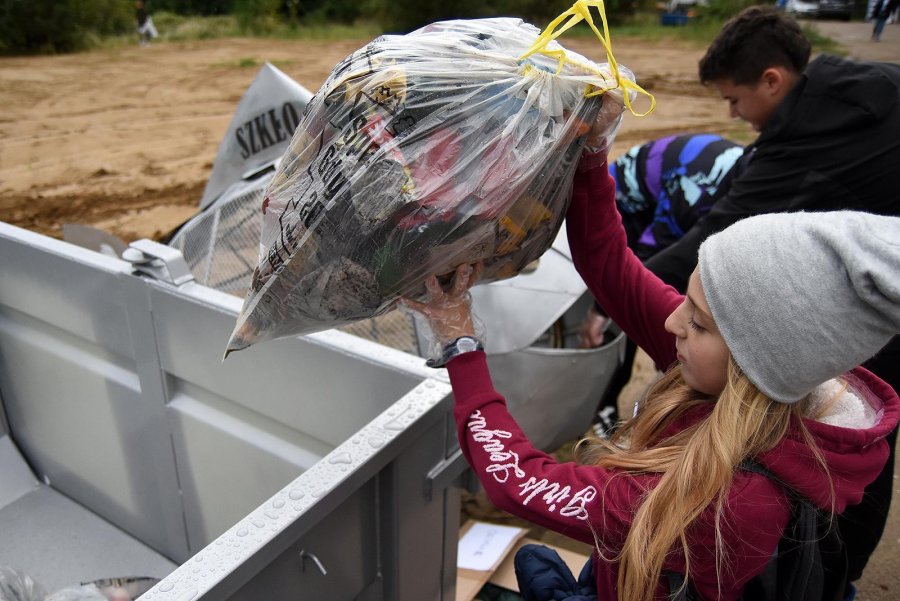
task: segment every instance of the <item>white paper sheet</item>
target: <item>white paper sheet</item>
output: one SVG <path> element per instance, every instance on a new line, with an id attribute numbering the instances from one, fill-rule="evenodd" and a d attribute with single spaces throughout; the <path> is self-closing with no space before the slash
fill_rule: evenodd
<path id="1" fill-rule="evenodd" d="M 524 534 L 525 530 L 521 528 L 477 522 L 463 535 L 458 544 L 458 568 L 485 571 L 492 569 L 505 555 L 509 549 L 518 538 Z"/>

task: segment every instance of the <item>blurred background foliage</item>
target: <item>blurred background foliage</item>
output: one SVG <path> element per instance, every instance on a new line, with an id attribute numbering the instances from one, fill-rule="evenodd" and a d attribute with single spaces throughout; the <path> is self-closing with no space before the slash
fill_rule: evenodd
<path id="1" fill-rule="evenodd" d="M 146 5 L 160 34 L 160 42 L 238 36 L 259 36 L 313 38 L 373 37 L 381 33 L 404 33 L 436 20 L 501 16 L 518 16 L 541 27 L 571 6 L 571 0 L 382 0 L 146 0 Z M 137 40 L 134 0 L 0 0 L 0 54 L 28 54 L 73 52 L 106 45 L 133 43 Z M 716 32 L 723 21 L 754 1 L 750 0 L 704 0 L 704 7 L 694 7 L 689 27 L 660 27 L 659 13 L 664 7 L 658 0 L 607 0 L 605 7 L 609 22 L 631 35 L 709 39 L 708 31 Z M 573 31 L 574 35 L 589 34 L 586 26 Z"/>

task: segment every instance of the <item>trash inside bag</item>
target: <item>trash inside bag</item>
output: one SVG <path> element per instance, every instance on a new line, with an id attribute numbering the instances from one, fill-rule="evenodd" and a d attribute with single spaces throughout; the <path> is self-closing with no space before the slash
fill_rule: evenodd
<path id="1" fill-rule="evenodd" d="M 43 586 L 26 574 L 9 566 L 0 565 L 0 601 L 44 601 L 47 593 Z"/>
<path id="2" fill-rule="evenodd" d="M 105 596 L 93 585 L 80 585 L 82 586 L 69 587 L 56 591 L 47 597 L 44 601 L 109 601 L 109 599 Z M 129 601 L 132 598 L 128 597 Z"/>
<path id="3" fill-rule="evenodd" d="M 159 581 L 159 578 L 138 577 L 103 579 L 61 589 L 49 594 L 43 586 L 25 573 L 9 566 L 0 565 L 0 601 L 131 601 L 139 597 Z"/>
<path id="4" fill-rule="evenodd" d="M 380 315 L 394 308 L 399 297 L 421 298 L 425 278 L 431 274 L 448 277 L 461 263 L 485 262 L 482 283 L 513 276 L 549 248 L 565 215 L 574 171 L 591 125 L 608 95 L 614 95 L 619 106 L 638 90 L 631 73 L 613 62 L 600 66 L 542 36 L 540 30 L 516 18 L 440 21 L 406 35 L 381 36 L 341 61 L 309 104 L 263 200 L 260 256 L 226 353 L 272 338 L 311 333 Z"/>

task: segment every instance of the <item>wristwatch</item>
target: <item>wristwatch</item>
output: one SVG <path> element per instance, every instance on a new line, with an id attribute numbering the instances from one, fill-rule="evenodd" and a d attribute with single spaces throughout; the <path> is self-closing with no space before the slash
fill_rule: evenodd
<path id="1" fill-rule="evenodd" d="M 444 346 L 440 358 L 436 359 L 433 358 L 426 361 L 427 366 L 435 368 L 442 368 L 452 359 L 461 354 L 469 352 L 484 350 L 483 344 L 477 339 L 471 336 L 461 336 Z"/>

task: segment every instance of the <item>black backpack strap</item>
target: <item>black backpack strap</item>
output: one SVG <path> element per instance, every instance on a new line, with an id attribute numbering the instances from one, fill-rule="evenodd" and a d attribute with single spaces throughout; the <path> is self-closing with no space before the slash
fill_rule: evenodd
<path id="1" fill-rule="evenodd" d="M 830 516 L 824 516 L 820 510 L 760 463 L 748 457 L 740 465 L 740 469 L 762 475 L 780 485 L 788 495 L 792 505 L 792 514 L 786 530 L 763 572 L 750 580 L 741 598 L 748 601 L 842 601 L 848 573 L 846 551 L 835 523 L 831 523 Z M 664 570 L 663 575 L 668 579 L 669 601 L 695 601 L 699 599 L 689 582 L 684 587 L 685 575 Z"/>
<path id="2" fill-rule="evenodd" d="M 812 503 L 755 460 L 747 458 L 741 464 L 741 469 L 762 475 L 779 484 L 788 495 L 792 505 L 792 514 L 787 527 L 771 559 L 762 573 L 750 581 L 742 598 L 778 601 L 842 601 L 848 573 L 846 551 L 835 521 Z"/>
<path id="3" fill-rule="evenodd" d="M 685 587 L 685 575 L 672 571 L 664 570 L 663 575 L 667 580 L 669 593 L 668 597 L 669 601 L 702 601 L 692 588 L 689 582 Z"/>

